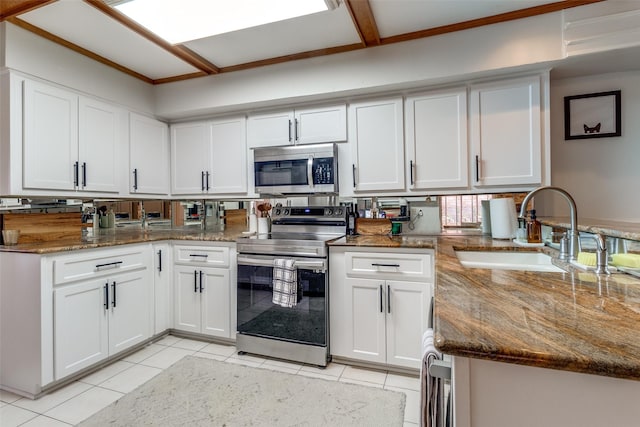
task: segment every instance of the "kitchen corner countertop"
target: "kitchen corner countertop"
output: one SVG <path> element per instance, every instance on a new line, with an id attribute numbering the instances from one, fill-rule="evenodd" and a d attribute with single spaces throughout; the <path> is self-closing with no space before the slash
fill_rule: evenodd
<path id="1" fill-rule="evenodd" d="M 485 236 L 449 236 L 444 235 L 404 238 L 397 236 L 349 236 L 333 241 L 330 245 L 361 247 L 419 247 L 435 249 L 435 293 L 434 324 L 436 347 L 445 354 L 636 380 L 640 379 L 640 279 L 623 273 L 601 276 L 579 269 L 559 260 L 553 260 L 557 265 L 568 270 L 562 273 L 464 268 L 458 260 L 454 250 L 495 250 L 543 251 L 551 255 L 558 255 L 554 249 L 517 246 L 509 241 L 495 240 Z"/>
<path id="2" fill-rule="evenodd" d="M 212 230 L 174 229 L 151 229 L 147 230 L 137 229 L 101 229 L 96 236 L 80 236 L 72 238 L 34 243 L 28 243 L 9 246 L 0 246 L 0 251 L 45 254 L 114 246 L 120 245 L 169 240 L 225 242 L 234 242 L 247 230 L 243 227 L 239 228 L 234 227 L 219 231 Z"/>

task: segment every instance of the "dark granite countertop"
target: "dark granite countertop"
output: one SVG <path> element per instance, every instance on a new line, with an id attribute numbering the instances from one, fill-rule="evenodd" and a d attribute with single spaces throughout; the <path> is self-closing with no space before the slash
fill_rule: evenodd
<path id="1" fill-rule="evenodd" d="M 436 346 L 446 354 L 629 379 L 640 380 L 640 279 L 621 273 L 603 276 L 581 270 L 560 261 L 553 261 L 568 271 L 563 273 L 479 269 L 462 267 L 455 254 L 455 249 L 480 250 L 539 250 L 555 256 L 558 252 L 550 248 L 536 248 L 516 246 L 511 242 L 476 236 L 440 236 L 403 238 L 399 236 L 354 236 L 336 240 L 332 245 L 359 247 L 415 247 L 434 248 L 436 266 L 434 323 Z"/>
<path id="2" fill-rule="evenodd" d="M 184 228 L 180 229 L 101 229 L 97 235 L 92 236 L 80 235 L 76 238 L 72 238 L 34 243 L 28 243 L 9 246 L 0 246 L 0 251 L 45 254 L 113 246 L 167 240 L 203 241 L 220 242 L 234 242 L 247 229 L 243 228 L 227 228 L 219 231 Z"/>

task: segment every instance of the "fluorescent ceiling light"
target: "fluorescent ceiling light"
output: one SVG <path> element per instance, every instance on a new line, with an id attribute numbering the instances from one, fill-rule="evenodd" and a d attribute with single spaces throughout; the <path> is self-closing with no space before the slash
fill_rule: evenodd
<path id="1" fill-rule="evenodd" d="M 121 2 L 111 0 L 118 10 L 172 44 L 193 40 L 261 25 L 328 10 L 326 0 L 168 0 L 133 0 Z"/>

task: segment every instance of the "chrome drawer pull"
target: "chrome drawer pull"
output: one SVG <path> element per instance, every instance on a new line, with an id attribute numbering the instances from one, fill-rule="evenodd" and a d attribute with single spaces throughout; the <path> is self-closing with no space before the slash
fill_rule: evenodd
<path id="1" fill-rule="evenodd" d="M 393 267 L 398 268 L 401 266 L 398 264 L 394 264 L 376 263 L 371 263 L 372 266 L 381 267 Z"/>
<path id="2" fill-rule="evenodd" d="M 108 263 L 102 264 L 98 264 L 95 266 L 96 270 L 98 270 L 102 268 L 109 267 L 115 268 L 124 262 L 122 261 L 117 261 L 115 262 Z"/>
<path id="3" fill-rule="evenodd" d="M 201 257 L 206 258 L 209 256 L 206 254 L 191 254 L 188 256 L 193 257 Z"/>

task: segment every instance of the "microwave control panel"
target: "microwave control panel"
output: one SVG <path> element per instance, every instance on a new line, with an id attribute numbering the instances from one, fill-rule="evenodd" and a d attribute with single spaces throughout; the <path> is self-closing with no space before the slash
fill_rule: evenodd
<path id="1" fill-rule="evenodd" d="M 313 158 L 313 185 L 326 184 L 334 184 L 335 171 L 333 169 L 333 158 Z"/>

